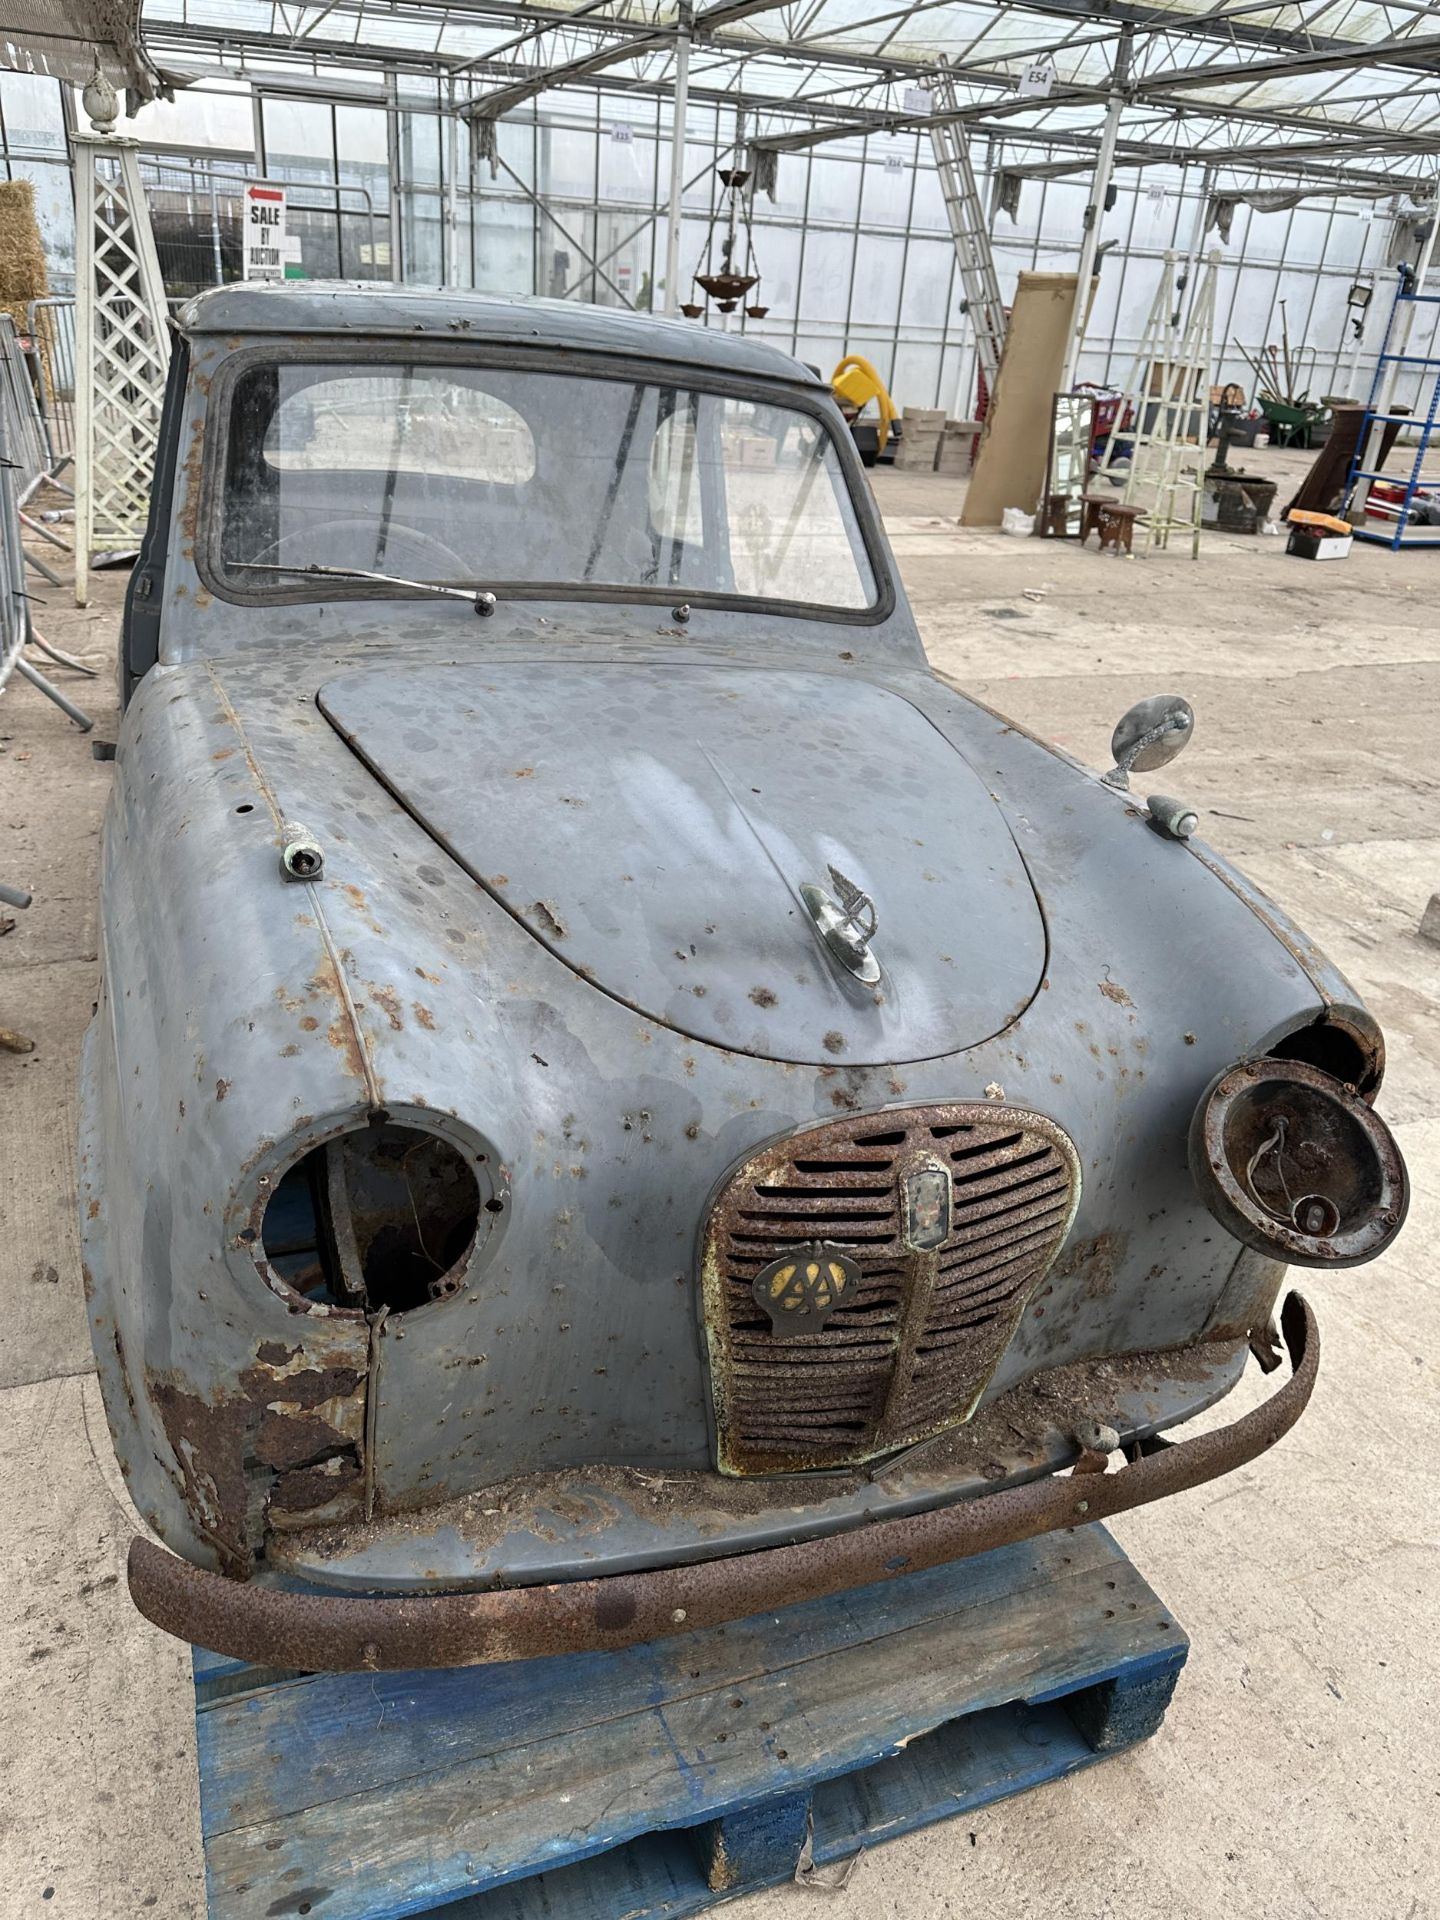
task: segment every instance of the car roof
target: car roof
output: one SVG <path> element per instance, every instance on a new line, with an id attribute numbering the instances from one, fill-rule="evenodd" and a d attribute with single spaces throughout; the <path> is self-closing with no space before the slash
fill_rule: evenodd
<path id="1" fill-rule="evenodd" d="M 239 282 L 205 291 L 184 304 L 177 317 L 185 334 L 312 336 L 333 333 L 353 340 L 365 337 L 436 337 L 532 344 L 699 366 L 746 375 L 813 385 L 820 379 L 814 369 L 761 340 L 688 321 L 545 298 L 491 295 L 472 291 L 357 282 L 294 281 L 281 283 Z"/>

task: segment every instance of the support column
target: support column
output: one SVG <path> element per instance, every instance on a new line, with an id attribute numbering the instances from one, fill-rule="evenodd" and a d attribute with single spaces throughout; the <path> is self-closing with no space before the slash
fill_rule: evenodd
<path id="1" fill-rule="evenodd" d="M 1106 194 L 1110 186 L 1121 115 L 1125 104 L 1133 37 L 1132 28 L 1124 26 L 1117 46 L 1107 110 L 1093 177 L 1090 202 L 1087 207 L 1069 341 L 1061 382 L 1061 391 L 1070 391 L 1074 385 L 1084 333 Z"/>
<path id="2" fill-rule="evenodd" d="M 1199 202 L 1182 266 L 1183 286 L 1177 290 L 1176 308 L 1172 324 L 1178 330 L 1184 326 L 1188 312 L 1193 309 L 1196 290 L 1196 279 L 1204 237 L 1208 205 L 1216 176 L 1214 167 L 1207 166 L 1202 169 Z"/>
<path id="3" fill-rule="evenodd" d="M 693 9 L 687 0 L 682 0 L 675 44 L 675 73 L 672 126 L 670 185 L 667 216 L 664 313 L 675 316 L 679 310 L 680 247 L 685 155 L 685 130 L 688 113 L 689 60 Z"/>

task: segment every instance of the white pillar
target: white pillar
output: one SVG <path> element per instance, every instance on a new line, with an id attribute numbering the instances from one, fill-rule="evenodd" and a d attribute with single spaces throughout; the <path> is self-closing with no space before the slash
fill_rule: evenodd
<path id="1" fill-rule="evenodd" d="M 1059 390 L 1070 391 L 1075 380 L 1083 338 L 1106 195 L 1110 185 L 1121 116 L 1125 103 L 1124 87 L 1128 76 L 1132 31 L 1124 27 L 1118 44 L 1107 110 L 1096 161 L 1081 250 L 1069 343 Z"/>
<path id="2" fill-rule="evenodd" d="M 145 530 L 170 353 L 168 313 L 146 198 L 138 171 L 139 142 L 105 133 L 76 133 L 73 138 L 77 215 L 76 283 L 75 600 L 78 607 L 87 604 L 90 557 L 95 552 L 122 552 L 137 548 Z"/>
<path id="3" fill-rule="evenodd" d="M 682 4 L 675 46 L 675 74 L 673 104 L 670 183 L 667 215 L 664 313 L 674 315 L 679 311 L 680 243 L 685 157 L 685 128 L 688 115 L 688 82 L 692 8 Z"/>

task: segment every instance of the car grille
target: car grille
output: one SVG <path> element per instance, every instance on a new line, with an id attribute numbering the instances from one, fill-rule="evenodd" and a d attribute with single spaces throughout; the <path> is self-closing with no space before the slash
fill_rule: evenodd
<path id="1" fill-rule="evenodd" d="M 720 1469 L 740 1475 L 855 1465 L 967 1420 L 1068 1231 L 1078 1199 L 1080 1171 L 1073 1143 L 1052 1121 L 1023 1110 L 983 1103 L 883 1111 L 799 1131 L 763 1150 L 735 1171 L 711 1209 L 704 1245 L 705 1306 Z M 758 1275 L 780 1256 L 814 1243 L 840 1250 L 854 1275 L 818 1329 L 786 1337 L 753 1292 Z M 925 1246 L 906 1198 L 940 1166 L 948 1172 L 949 1208 Z"/>

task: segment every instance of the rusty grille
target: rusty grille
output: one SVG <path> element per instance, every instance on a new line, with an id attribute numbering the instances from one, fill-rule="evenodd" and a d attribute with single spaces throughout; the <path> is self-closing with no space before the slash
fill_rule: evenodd
<path id="1" fill-rule="evenodd" d="M 1073 1144 L 1054 1122 L 1023 1110 L 985 1103 L 892 1110 L 805 1129 L 758 1153 L 736 1171 L 711 1210 L 704 1246 L 705 1304 L 720 1467 L 732 1473 L 764 1473 L 855 1464 L 965 1421 L 1006 1348 L 1031 1294 L 1059 1251 L 1078 1201 L 1079 1167 Z M 751 1291 L 758 1273 L 783 1252 L 815 1240 L 838 1246 L 860 1269 L 860 1282 L 817 1332 L 779 1338 Z M 939 1164 L 949 1170 L 951 1191 L 949 1229 L 939 1246 L 923 1251 L 908 1243 L 903 1194 L 908 1175 Z"/>

